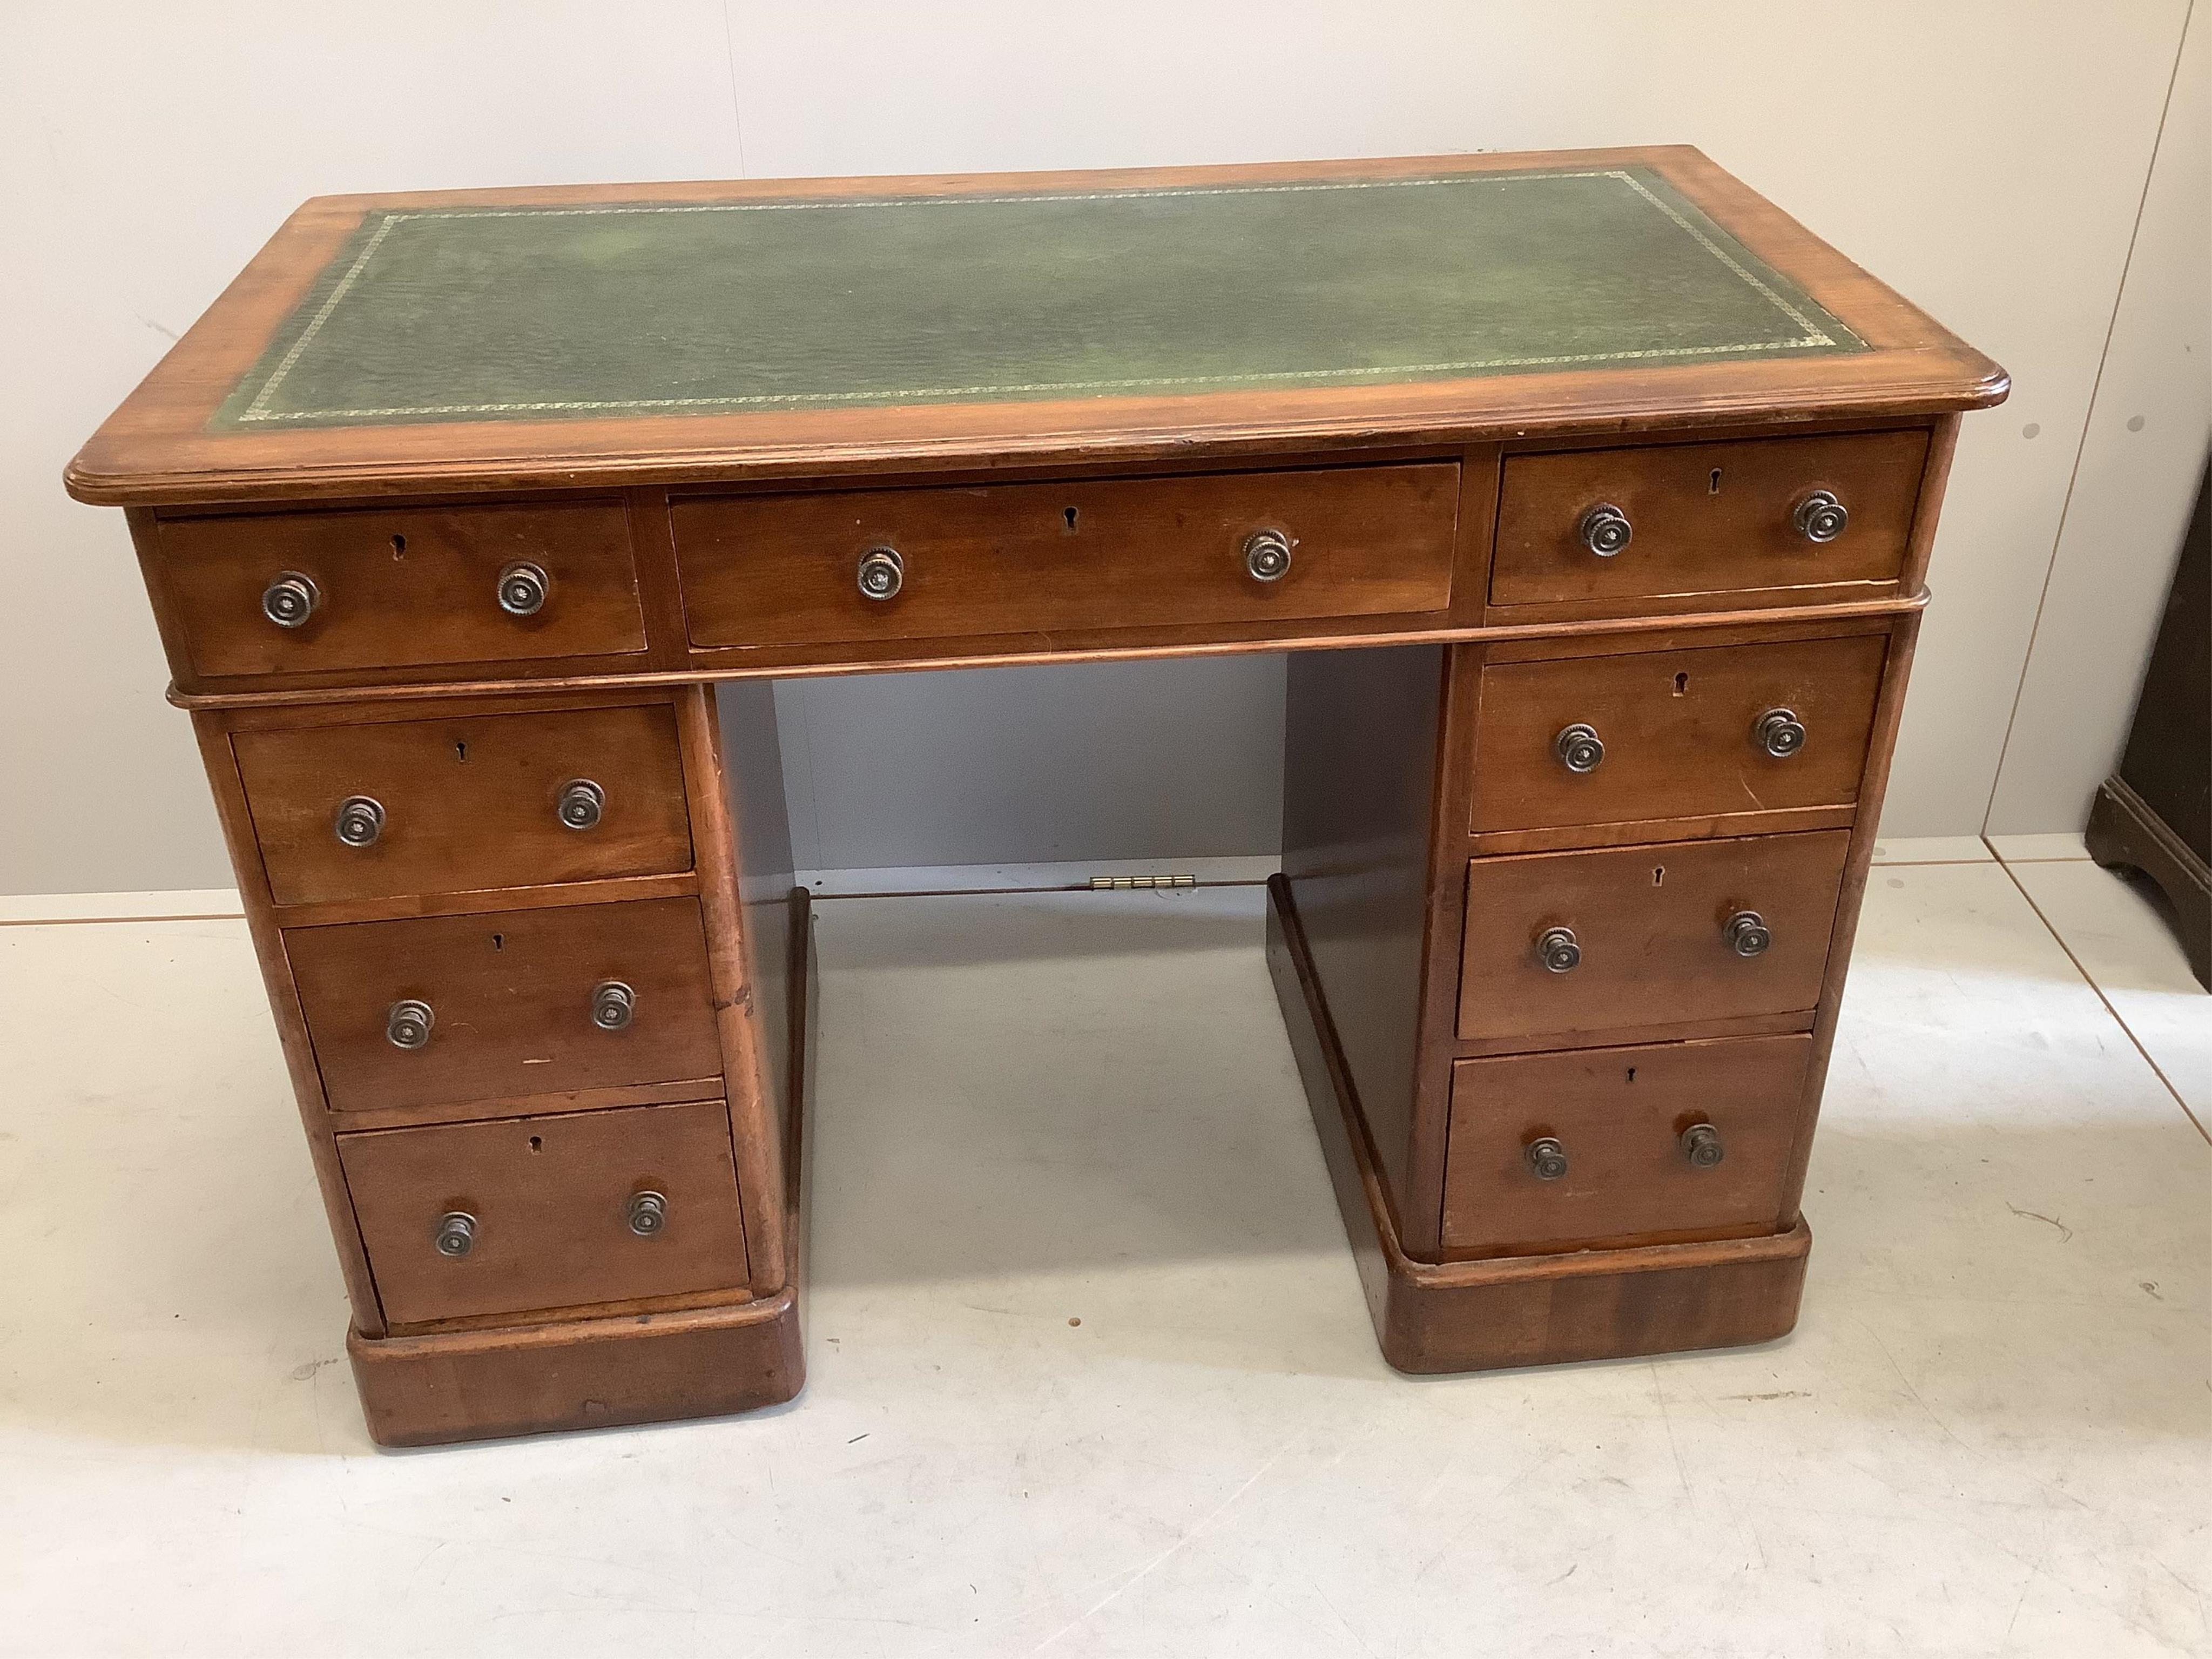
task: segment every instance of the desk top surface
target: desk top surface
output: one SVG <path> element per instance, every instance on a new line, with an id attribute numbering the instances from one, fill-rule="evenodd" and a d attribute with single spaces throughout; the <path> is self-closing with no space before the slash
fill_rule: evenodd
<path id="1" fill-rule="evenodd" d="M 1153 455 L 1208 441 L 1224 447 L 1485 436 L 1790 413 L 1896 413 L 1972 407 L 2002 396 L 2002 373 L 1692 151 L 1673 149 L 1085 174 L 761 182 L 319 198 L 302 208 L 77 458 L 68 482 L 81 499 L 130 502 L 649 481 Z"/>

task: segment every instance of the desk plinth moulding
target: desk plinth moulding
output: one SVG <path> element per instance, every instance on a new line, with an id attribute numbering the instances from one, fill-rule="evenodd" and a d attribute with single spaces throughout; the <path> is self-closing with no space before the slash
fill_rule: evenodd
<path id="1" fill-rule="evenodd" d="M 191 712 L 227 835 L 352 1304 L 351 1355 L 373 1435 L 397 1445 L 740 1410 L 799 1391 L 809 933 L 784 814 L 771 678 L 816 673 L 1256 651 L 1289 651 L 1283 874 L 1270 885 L 1269 959 L 1385 1355 L 1407 1371 L 1468 1370 L 1762 1340 L 1794 1324 L 1810 1241 L 1798 1200 L 1959 418 L 2004 397 L 2002 372 L 1691 149 L 1676 148 L 1124 173 L 656 185 L 322 198 L 303 207 L 76 459 L 66 482 L 81 501 L 125 507 L 181 705 Z"/>

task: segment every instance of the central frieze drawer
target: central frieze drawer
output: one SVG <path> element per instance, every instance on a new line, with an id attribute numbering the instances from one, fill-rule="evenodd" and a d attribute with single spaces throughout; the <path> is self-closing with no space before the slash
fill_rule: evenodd
<path id="1" fill-rule="evenodd" d="M 345 1134 L 337 1139 L 341 1162 L 385 1315 L 397 1325 L 742 1287 L 748 1265 L 726 1108 L 719 1101 Z"/>
<path id="2" fill-rule="evenodd" d="M 672 510 L 690 639 L 696 647 L 775 646 L 1244 623 L 1439 611 L 1450 604 L 1459 465 L 1438 462 L 1298 471 L 678 500 Z"/>
<path id="3" fill-rule="evenodd" d="M 1805 1012 L 1808 1020 L 1821 990 L 1850 834 L 1834 831 L 1476 860 L 1469 864 L 1458 1026 L 1462 1039 L 1500 1041 L 1533 1048 L 1589 1040 L 1597 1034 Z"/>
<path id="4" fill-rule="evenodd" d="M 421 1107 L 714 1078 L 721 1070 L 703 926 L 697 900 L 681 897 L 287 929 L 283 942 L 332 1111 Z"/>
<path id="5" fill-rule="evenodd" d="M 509 888 L 689 870 L 692 851 L 674 710 L 665 703 L 355 725 L 240 731 L 231 739 L 275 902 L 290 904 Z"/>

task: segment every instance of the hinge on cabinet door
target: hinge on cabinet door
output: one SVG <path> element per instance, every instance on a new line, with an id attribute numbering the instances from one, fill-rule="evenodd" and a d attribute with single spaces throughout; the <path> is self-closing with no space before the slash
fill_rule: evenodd
<path id="1" fill-rule="evenodd" d="M 1194 888 L 1196 884 L 1196 877 L 1189 872 L 1162 875 L 1109 876 L 1095 876 L 1090 879 L 1089 889 L 1093 891 Z"/>

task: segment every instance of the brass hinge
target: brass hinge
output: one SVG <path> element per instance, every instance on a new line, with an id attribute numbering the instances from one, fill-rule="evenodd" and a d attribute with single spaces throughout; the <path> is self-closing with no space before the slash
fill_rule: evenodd
<path id="1" fill-rule="evenodd" d="M 1110 876 L 1095 876 L 1090 879 L 1089 889 L 1093 891 L 1194 888 L 1196 877 L 1189 872 L 1162 875 Z"/>

